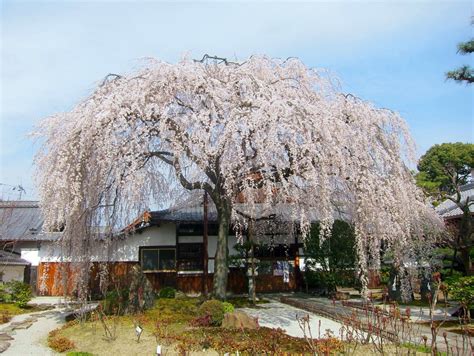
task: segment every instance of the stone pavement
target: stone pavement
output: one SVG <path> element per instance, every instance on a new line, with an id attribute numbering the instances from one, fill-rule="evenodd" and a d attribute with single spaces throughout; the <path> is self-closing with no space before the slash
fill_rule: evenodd
<path id="1" fill-rule="evenodd" d="M 310 312 L 317 317 L 322 316 L 340 323 L 344 323 L 344 320 L 354 318 L 360 321 L 362 329 L 368 332 L 369 324 L 369 318 L 373 317 L 374 313 L 368 312 L 360 300 L 339 301 L 335 301 L 325 298 L 318 298 L 303 294 L 293 294 L 280 297 L 281 302 Z M 397 330 L 392 330 L 388 326 L 382 334 L 391 339 L 397 339 L 402 342 L 407 342 L 422 345 L 426 342 L 428 346 L 431 344 L 432 334 L 430 326 L 425 324 L 419 323 L 429 321 L 429 310 L 426 308 L 412 307 L 411 312 L 410 321 L 413 332 L 409 334 L 401 332 L 400 323 Z M 448 348 L 454 347 L 454 354 L 463 355 L 472 355 L 472 341 L 469 337 L 448 331 L 441 327 L 438 331 L 436 336 L 438 351 L 446 352 Z M 434 320 L 458 320 L 447 315 L 447 312 L 440 307 L 435 313 Z M 402 316 L 405 311 L 402 305 L 401 310 Z"/>
<path id="2" fill-rule="evenodd" d="M 313 338 L 323 337 L 327 330 L 329 330 L 337 337 L 342 326 L 342 324 L 337 322 L 306 311 L 301 309 L 286 305 L 273 299 L 270 303 L 259 304 L 257 308 L 244 308 L 240 309 L 250 316 L 258 318 L 259 325 L 272 328 L 279 328 L 284 329 L 287 334 L 291 336 L 304 338 L 303 332 L 299 326 L 297 321 L 297 317 L 301 317 L 309 314 L 310 318 L 310 325 Z"/>
<path id="3" fill-rule="evenodd" d="M 46 340 L 49 332 L 62 325 L 65 321 L 65 317 L 70 314 L 72 310 L 63 306 L 61 301 L 61 307 L 54 307 L 60 301 L 55 297 L 39 297 L 33 299 L 29 304 L 46 305 L 51 305 L 53 309 L 14 316 L 11 321 L 0 326 L 0 352 L 3 355 L 20 356 L 28 355 L 32 356 L 55 355 L 59 355 L 46 346 Z"/>
<path id="4" fill-rule="evenodd" d="M 19 315 L 15 316 L 12 320 L 0 329 L 0 350 L 2 350 L 2 355 L 12 355 L 10 356 L 27 355 L 37 356 L 46 355 L 57 355 L 52 350 L 47 347 L 45 343 L 49 332 L 63 324 L 65 320 L 65 316 L 70 312 L 63 309 L 54 309 L 48 311 Z"/>

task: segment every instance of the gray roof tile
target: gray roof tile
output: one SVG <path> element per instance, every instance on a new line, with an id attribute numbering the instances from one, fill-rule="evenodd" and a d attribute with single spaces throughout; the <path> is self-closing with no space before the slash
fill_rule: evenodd
<path id="1" fill-rule="evenodd" d="M 446 198 L 441 204 L 436 207 L 436 210 L 441 217 L 446 219 L 458 217 L 462 215 L 462 210 L 452 201 Z M 474 183 L 470 183 L 461 187 L 461 202 L 465 202 L 468 197 L 470 201 L 474 201 Z M 471 205 L 470 208 L 471 213 L 474 213 L 474 205 Z M 452 195 L 453 199 L 456 195 Z"/>
<path id="2" fill-rule="evenodd" d="M 59 234 L 57 233 L 46 233 L 42 231 L 43 223 L 43 219 L 38 201 L 0 201 L 0 240 L 7 241 L 39 241 L 55 239 Z"/>

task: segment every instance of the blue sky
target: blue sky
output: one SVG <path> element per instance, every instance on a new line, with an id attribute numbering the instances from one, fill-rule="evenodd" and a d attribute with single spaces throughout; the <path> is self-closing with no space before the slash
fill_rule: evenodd
<path id="1" fill-rule="evenodd" d="M 14 199 L 19 196 L 11 187 L 21 183 L 28 193 L 23 198 L 36 198 L 33 180 L 33 158 L 37 145 L 26 136 L 41 119 L 54 113 L 70 109 L 93 89 L 96 83 L 109 73 L 123 73 L 133 70 L 140 62 L 140 58 L 153 56 L 174 63 L 186 54 L 198 59 L 205 53 L 241 60 L 252 54 L 265 54 L 272 57 L 300 57 L 308 66 L 327 68 L 340 78 L 343 90 L 400 113 L 406 120 L 417 143 L 419 155 L 436 143 L 460 141 L 474 142 L 473 88 L 445 80 L 443 73 L 460 65 L 472 62 L 472 58 L 456 54 L 456 44 L 472 37 L 470 18 L 473 14 L 472 1 L 377 1 L 289 2 L 200 2 L 90 1 L 32 2 L 1 0 L 1 12 L 0 172 L 0 199 Z"/>

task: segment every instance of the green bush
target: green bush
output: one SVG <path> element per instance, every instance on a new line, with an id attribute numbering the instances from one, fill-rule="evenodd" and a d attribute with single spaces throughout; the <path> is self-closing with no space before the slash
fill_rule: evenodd
<path id="1" fill-rule="evenodd" d="M 449 295 L 451 298 L 458 301 L 468 310 L 474 305 L 474 276 L 460 277 L 449 278 L 446 280 Z"/>
<path id="2" fill-rule="evenodd" d="M 226 313 L 230 313 L 234 311 L 234 307 L 233 304 L 232 304 L 228 302 L 223 302 L 224 315 Z"/>
<path id="3" fill-rule="evenodd" d="M 172 299 L 175 298 L 176 294 L 176 290 L 174 288 L 170 287 L 163 287 L 159 292 L 159 297 L 162 298 L 168 298 Z"/>
<path id="4" fill-rule="evenodd" d="M 108 315 L 120 315 L 124 314 L 127 308 L 129 300 L 129 289 L 123 289 L 121 290 L 115 290 L 107 292 L 107 293 L 103 301 L 101 302 L 104 313 Z"/>
<path id="5" fill-rule="evenodd" d="M 4 284 L 0 284 L 0 302 L 7 303 L 9 303 L 13 300 L 12 299 L 10 292 L 7 290 L 7 286 Z"/>
<path id="6" fill-rule="evenodd" d="M 224 306 L 222 302 L 217 300 L 208 300 L 201 304 L 199 308 L 199 316 L 204 316 L 209 315 L 211 319 L 211 325 L 216 326 L 221 326 L 224 316 Z"/>
<path id="7" fill-rule="evenodd" d="M 95 356 L 91 353 L 87 352 L 80 352 L 72 351 L 74 352 L 69 352 L 65 355 L 68 356 Z"/>
<path id="8" fill-rule="evenodd" d="M 32 299 L 32 293 L 30 285 L 24 283 L 19 281 L 10 281 L 1 286 L 0 291 L 0 298 L 2 302 L 13 302 L 18 306 L 22 308 L 26 307 L 27 303 Z"/>

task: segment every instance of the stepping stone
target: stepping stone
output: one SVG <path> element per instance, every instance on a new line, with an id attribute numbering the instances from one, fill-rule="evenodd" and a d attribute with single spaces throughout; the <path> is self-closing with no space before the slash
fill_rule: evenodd
<path id="1" fill-rule="evenodd" d="M 9 335 L 6 333 L 0 333 L 0 342 L 2 341 L 6 341 L 13 340 L 13 338 Z"/>
<path id="2" fill-rule="evenodd" d="M 10 346 L 10 343 L 5 341 L 1 341 L 3 342 L 0 342 L 0 353 L 2 353 L 7 350 Z"/>
<path id="3" fill-rule="evenodd" d="M 6 341 L 13 340 L 13 336 L 12 338 L 9 334 L 5 333 L 0 333 L 0 342 L 2 341 Z"/>
<path id="4" fill-rule="evenodd" d="M 33 323 L 32 322 L 28 322 L 26 321 L 19 324 L 20 325 L 15 325 L 14 328 L 14 330 L 19 329 L 27 329 L 32 326 Z"/>

